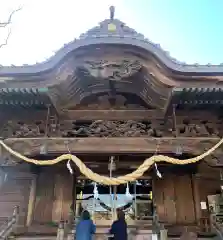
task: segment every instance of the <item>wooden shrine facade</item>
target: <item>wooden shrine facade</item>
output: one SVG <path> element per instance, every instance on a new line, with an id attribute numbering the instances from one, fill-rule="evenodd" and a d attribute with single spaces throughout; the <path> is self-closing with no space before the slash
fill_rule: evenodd
<path id="1" fill-rule="evenodd" d="M 104 21 L 65 46 L 46 62 L 31 66 L 0 66 L 0 136 L 6 144 L 23 155 L 40 159 L 51 159 L 64 153 L 70 152 L 77 155 L 92 169 L 103 174 L 108 174 L 108 156 L 119 156 L 118 168 L 114 175 L 121 175 L 132 171 L 146 158 L 155 154 L 164 154 L 183 159 L 198 155 L 209 149 L 222 138 L 223 126 L 222 110 L 223 106 L 223 66 L 201 65 L 189 65 L 180 63 L 172 58 L 156 44 L 152 43 L 142 35 L 127 26 L 119 20 L 111 18 Z M 73 199 L 75 185 L 64 165 L 38 169 L 13 157 L 1 147 L 2 181 L 0 200 L 0 217 L 6 218 L 16 202 L 23 208 L 20 223 L 22 227 L 31 227 L 33 223 L 49 223 L 67 219 Z M 206 202 L 207 196 L 221 190 L 220 170 L 223 164 L 221 146 L 212 154 L 190 169 L 185 166 L 173 170 L 167 165 L 160 164 L 164 179 L 158 179 L 153 170 L 145 174 L 145 178 L 153 178 L 154 199 L 160 220 L 166 224 L 174 227 L 188 225 L 202 228 L 202 222 L 208 222 L 209 209 L 201 209 L 201 202 Z"/>

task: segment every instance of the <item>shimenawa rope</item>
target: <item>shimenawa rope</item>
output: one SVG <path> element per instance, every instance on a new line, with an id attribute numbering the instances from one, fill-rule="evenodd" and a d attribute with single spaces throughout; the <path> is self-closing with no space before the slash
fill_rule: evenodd
<path id="1" fill-rule="evenodd" d="M 166 162 L 172 164 L 184 165 L 187 164 L 195 163 L 203 159 L 209 155 L 217 149 L 223 142 L 223 137 L 219 142 L 210 149 L 202 154 L 198 156 L 189 159 L 181 160 L 166 156 L 162 155 L 155 155 L 151 157 L 146 159 L 136 170 L 129 174 L 115 178 L 113 176 L 112 178 L 94 173 L 91 169 L 87 168 L 85 164 L 77 157 L 71 154 L 64 154 L 52 160 L 38 160 L 29 158 L 15 151 L 4 143 L 1 139 L 0 145 L 12 155 L 26 162 L 38 165 L 53 165 L 66 160 L 72 160 L 77 166 L 82 174 L 93 181 L 101 184 L 108 185 L 115 185 L 124 184 L 128 182 L 134 181 L 141 177 L 154 163 L 159 162 Z"/>

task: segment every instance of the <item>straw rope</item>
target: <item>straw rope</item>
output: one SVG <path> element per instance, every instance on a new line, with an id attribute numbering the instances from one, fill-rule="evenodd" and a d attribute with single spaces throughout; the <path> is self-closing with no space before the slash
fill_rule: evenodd
<path id="1" fill-rule="evenodd" d="M 188 164 L 195 163 L 203 159 L 214 152 L 223 142 L 223 137 L 219 142 L 210 149 L 202 154 L 198 156 L 188 159 L 182 160 L 162 155 L 155 155 L 151 157 L 146 159 L 136 170 L 129 174 L 122 176 L 117 177 L 117 178 L 100 175 L 92 171 L 91 169 L 87 168 L 85 164 L 77 157 L 71 154 L 64 154 L 52 160 L 38 160 L 29 158 L 15 151 L 4 143 L 1 139 L 0 145 L 12 155 L 26 162 L 38 165 L 53 165 L 66 160 L 72 160 L 76 165 L 79 169 L 82 174 L 93 181 L 106 185 L 118 185 L 137 180 L 139 178 L 155 163 L 160 162 L 166 162 L 166 163 L 182 165 Z"/>

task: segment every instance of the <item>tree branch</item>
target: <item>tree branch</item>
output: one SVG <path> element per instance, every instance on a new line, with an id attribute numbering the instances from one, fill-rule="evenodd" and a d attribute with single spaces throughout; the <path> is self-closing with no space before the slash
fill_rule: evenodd
<path id="1" fill-rule="evenodd" d="M 13 10 L 9 16 L 8 20 L 5 22 L 0 22 L 0 28 L 4 28 L 10 24 L 12 23 L 12 18 L 14 14 L 22 9 L 21 7 L 15 10 Z M 0 44 L 0 48 L 1 48 L 7 45 L 8 43 L 8 41 L 10 37 L 11 33 L 11 29 L 10 28 L 7 36 L 4 42 Z"/>
<path id="2" fill-rule="evenodd" d="M 10 29 L 4 43 L 2 43 L 0 44 L 0 48 L 1 48 L 7 45 L 8 43 L 9 38 L 11 34 L 11 29 Z"/>
<path id="3" fill-rule="evenodd" d="M 0 22 L 0 28 L 3 28 L 10 24 L 13 16 L 16 12 L 20 11 L 22 8 L 21 7 L 17 9 L 12 11 L 10 15 L 9 16 L 8 20 L 5 22 Z"/>

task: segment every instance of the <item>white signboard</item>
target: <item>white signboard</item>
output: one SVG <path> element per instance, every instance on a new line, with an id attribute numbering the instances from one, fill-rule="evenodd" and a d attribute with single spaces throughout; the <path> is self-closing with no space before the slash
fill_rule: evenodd
<path id="1" fill-rule="evenodd" d="M 203 201 L 204 202 L 200 202 L 201 208 L 202 210 L 206 210 L 207 208 L 207 203 Z"/>

